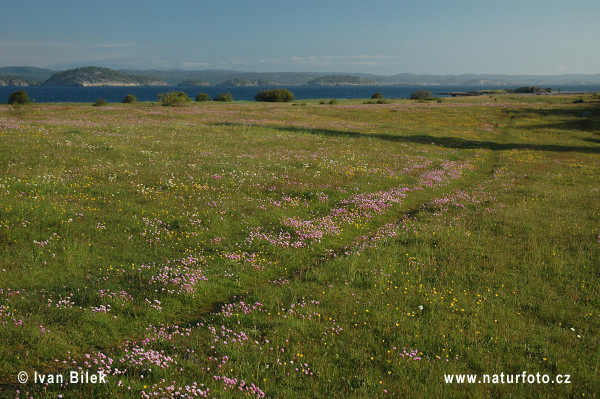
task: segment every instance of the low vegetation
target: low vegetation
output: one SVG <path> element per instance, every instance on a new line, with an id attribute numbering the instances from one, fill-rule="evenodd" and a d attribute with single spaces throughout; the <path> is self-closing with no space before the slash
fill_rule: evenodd
<path id="1" fill-rule="evenodd" d="M 171 92 L 163 93 L 159 94 L 158 101 L 164 106 L 183 106 L 189 103 L 191 100 L 185 92 L 179 91 L 169 91 Z"/>
<path id="2" fill-rule="evenodd" d="M 196 97 L 195 101 L 197 102 L 210 101 L 210 97 L 209 94 L 205 93 L 199 93 Z"/>
<path id="3" fill-rule="evenodd" d="M 419 90 L 415 92 L 414 92 L 410 95 L 410 99 L 413 100 L 428 100 L 433 99 L 433 96 L 431 92 L 426 90 Z"/>
<path id="4" fill-rule="evenodd" d="M 213 101 L 222 102 L 229 102 L 233 101 L 233 97 L 231 93 L 229 92 L 225 92 L 217 95 L 213 98 Z"/>
<path id="5" fill-rule="evenodd" d="M 104 106 L 108 104 L 106 100 L 103 98 L 99 98 L 101 99 L 98 99 L 91 105 L 96 106 Z"/>
<path id="6" fill-rule="evenodd" d="M 531 86 L 524 86 L 513 90 L 509 90 L 509 92 L 523 94 L 535 94 L 550 93 L 554 90 L 551 88 L 547 88 L 543 89 L 539 87 Z"/>
<path id="7" fill-rule="evenodd" d="M 133 94 L 128 94 L 123 100 L 122 102 L 125 103 L 136 103 L 137 101 L 137 97 Z"/>
<path id="8" fill-rule="evenodd" d="M 305 106 L 241 102 L 170 108 L 147 103 L 117 104 L 100 109 L 84 104 L 31 104 L 21 115 L 11 112 L 12 106 L 0 105 L 0 382 L 0 396 L 16 398 L 352 398 L 592 398 L 598 395 L 600 339 L 600 224 L 600 104 L 597 97 L 582 94 L 585 104 L 571 104 L 581 96 L 500 96 L 444 99 L 443 103 L 396 100 L 378 107 L 344 99 L 331 108 L 309 100 Z M 445 375 L 520 374 L 550 376 L 569 375 L 570 384 L 449 384 Z M 34 375 L 65 375 L 78 370 L 107 375 L 105 384 L 33 384 Z M 30 383 L 18 384 L 19 372 L 28 372 Z"/>
<path id="9" fill-rule="evenodd" d="M 30 99 L 28 93 L 24 90 L 19 90 L 10 94 L 7 103 L 10 105 L 21 105 L 28 104 L 30 103 Z"/>
<path id="10" fill-rule="evenodd" d="M 293 93 L 286 89 L 273 89 L 271 90 L 267 90 L 259 92 L 255 96 L 255 101 L 272 102 L 289 102 L 294 101 L 295 97 Z"/>

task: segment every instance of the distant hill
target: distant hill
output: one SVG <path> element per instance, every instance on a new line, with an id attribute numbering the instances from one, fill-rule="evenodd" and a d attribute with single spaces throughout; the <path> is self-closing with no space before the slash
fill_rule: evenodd
<path id="1" fill-rule="evenodd" d="M 273 81 L 265 80 L 250 80 L 242 78 L 233 78 L 220 83 L 219 86 L 276 86 L 280 84 Z"/>
<path id="2" fill-rule="evenodd" d="M 254 84 L 249 80 L 242 78 L 233 78 L 220 83 L 219 85 L 222 86 L 256 86 L 256 84 Z"/>
<path id="3" fill-rule="evenodd" d="M 363 77 L 350 75 L 328 75 L 313 79 L 307 82 L 306 85 L 317 86 L 335 86 L 358 85 L 377 85 L 377 82 Z"/>
<path id="4" fill-rule="evenodd" d="M 107 68 L 91 66 L 87 67 L 79 68 L 56 73 L 42 84 L 46 86 L 164 86 L 169 85 L 164 80 L 153 77 L 138 75 L 129 75 Z"/>
<path id="5" fill-rule="evenodd" d="M 453 86 L 480 86 L 484 85 L 497 86 L 530 86 L 534 85 L 541 86 L 578 85 L 600 84 L 600 74 L 580 75 L 514 75 L 492 74 L 472 74 L 450 75 L 419 75 L 407 73 L 403 73 L 387 77 L 379 81 L 385 81 L 385 84 L 406 85 L 430 85 Z"/>
<path id="6" fill-rule="evenodd" d="M 12 67 L 0 67 L 0 78 L 19 78 L 28 83 L 28 85 L 37 84 L 43 82 L 52 76 L 56 72 L 48 69 L 34 67 L 22 66 L 14 66 Z"/>
<path id="7" fill-rule="evenodd" d="M 210 86 L 210 83 L 203 80 L 195 79 L 190 79 L 192 80 L 187 80 L 183 81 L 178 84 L 180 86 Z"/>
<path id="8" fill-rule="evenodd" d="M 0 77 L 0 86 L 30 86 L 31 82 L 18 77 Z"/>
<path id="9" fill-rule="evenodd" d="M 226 81 L 233 79 L 244 79 L 249 81 L 262 82 L 267 82 L 267 85 L 301 85 L 314 78 L 325 75 L 327 73 L 309 72 L 247 72 L 231 70 L 120 70 L 121 72 L 129 74 L 142 74 L 163 79 L 172 85 L 176 85 L 188 80 L 202 80 L 214 85 L 219 85 Z"/>

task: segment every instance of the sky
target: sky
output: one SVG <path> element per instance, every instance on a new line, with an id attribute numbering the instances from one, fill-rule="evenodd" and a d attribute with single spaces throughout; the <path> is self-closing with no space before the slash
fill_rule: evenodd
<path id="1" fill-rule="evenodd" d="M 0 66 L 34 66 L 59 70 L 90 65 L 121 69 L 221 69 L 264 72 L 357 72 L 387 75 L 402 73 L 429 74 L 532 74 L 539 75 L 600 73 L 600 1 L 596 0 L 473 0 L 380 0 L 376 1 L 334 0 L 160 0 L 104 0 L 98 1 L 72 0 L 0 0 Z"/>

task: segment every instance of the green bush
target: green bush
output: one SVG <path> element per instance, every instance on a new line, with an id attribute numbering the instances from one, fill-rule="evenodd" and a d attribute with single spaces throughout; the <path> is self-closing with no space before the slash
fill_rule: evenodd
<path id="1" fill-rule="evenodd" d="M 338 100 L 336 99 L 332 99 L 328 101 L 324 100 L 322 100 L 318 103 L 321 104 L 327 104 L 334 105 L 338 104 Z"/>
<path id="2" fill-rule="evenodd" d="M 372 100 L 364 101 L 363 104 L 388 104 L 389 102 L 383 99 L 376 100 L 378 101 Z"/>
<path id="3" fill-rule="evenodd" d="M 137 99 L 135 95 L 133 94 L 128 94 L 123 100 L 122 102 L 125 103 L 136 103 L 137 101 Z"/>
<path id="4" fill-rule="evenodd" d="M 229 92 L 224 92 L 226 93 L 221 93 L 214 97 L 213 101 L 228 102 L 229 102 L 233 101 L 233 97 L 231 93 Z"/>
<path id="5" fill-rule="evenodd" d="M 166 93 L 162 93 L 158 95 L 158 99 L 160 103 L 164 106 L 182 106 L 191 101 L 187 94 L 181 91 L 173 91 Z"/>
<path id="6" fill-rule="evenodd" d="M 382 93 L 378 92 L 374 93 L 371 97 L 371 99 L 382 99 L 383 97 Z"/>
<path id="7" fill-rule="evenodd" d="M 539 87 L 531 86 L 523 86 L 525 87 L 520 87 L 514 90 L 515 93 L 526 94 L 536 94 L 546 92 L 551 92 L 552 90 L 551 88 L 543 89 Z"/>
<path id="8" fill-rule="evenodd" d="M 97 99 L 96 102 L 91 105 L 95 106 L 103 106 L 107 105 L 107 101 L 105 99 L 101 98 L 99 99 Z"/>
<path id="9" fill-rule="evenodd" d="M 294 94 L 290 91 L 286 89 L 273 89 L 271 90 L 267 90 L 259 92 L 255 96 L 255 101 L 276 102 L 292 102 L 295 98 Z"/>
<path id="10" fill-rule="evenodd" d="M 415 100 L 425 100 L 432 99 L 433 97 L 432 93 L 430 91 L 424 90 L 418 90 L 410 95 L 410 99 Z"/>
<path id="11" fill-rule="evenodd" d="M 210 97 L 209 94 L 205 93 L 199 93 L 196 97 L 196 102 L 210 101 Z"/>
<path id="12" fill-rule="evenodd" d="M 24 90 L 20 90 L 14 92 L 10 94 L 8 100 L 8 104 L 12 105 L 19 104 L 26 104 L 30 103 L 30 99 L 26 91 Z"/>

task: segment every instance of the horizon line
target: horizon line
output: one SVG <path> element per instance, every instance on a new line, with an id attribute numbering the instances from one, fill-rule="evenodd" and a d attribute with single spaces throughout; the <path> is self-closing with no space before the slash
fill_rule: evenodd
<path id="1" fill-rule="evenodd" d="M 238 69 L 216 68 L 194 69 L 189 69 L 177 67 L 167 68 L 153 68 L 117 67 L 113 67 L 101 65 L 83 65 L 81 66 L 59 69 L 54 69 L 50 67 L 44 67 L 29 65 L 8 65 L 0 66 L 0 68 L 35 68 L 58 72 L 88 67 L 98 67 L 116 70 L 149 71 L 221 71 L 247 73 L 262 73 L 266 74 L 273 73 L 291 73 L 308 74 L 312 73 L 327 74 L 339 74 L 344 75 L 361 74 L 386 77 L 394 77 L 392 76 L 407 74 L 419 76 L 451 76 L 474 75 L 489 75 L 512 76 L 573 76 L 600 75 L 600 72 L 594 73 L 560 73 L 546 74 L 542 73 L 538 74 L 532 73 L 508 73 L 478 72 L 446 73 L 427 73 L 405 72 L 400 72 L 392 74 L 384 74 L 360 71 L 349 72 L 333 71 L 317 71 L 319 70 L 307 71 L 281 70 L 273 71 L 244 70 Z"/>

